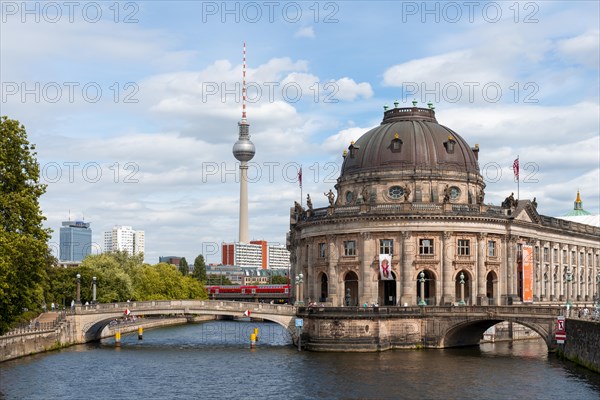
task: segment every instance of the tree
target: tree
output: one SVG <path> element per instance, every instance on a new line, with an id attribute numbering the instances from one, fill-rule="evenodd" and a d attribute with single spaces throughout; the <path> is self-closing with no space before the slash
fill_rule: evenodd
<path id="1" fill-rule="evenodd" d="M 189 275 L 189 266 L 187 261 L 184 256 L 183 258 L 181 258 L 179 266 L 179 271 L 185 276 Z"/>
<path id="2" fill-rule="evenodd" d="M 206 266 L 205 261 L 203 255 L 200 254 L 195 258 L 194 263 L 194 268 L 192 276 L 196 279 L 203 282 L 206 282 L 207 278 L 206 271 Z"/>
<path id="3" fill-rule="evenodd" d="M 3 116 L 0 120 L 0 334 L 4 333 L 25 309 L 40 309 L 43 302 L 43 291 L 45 276 L 45 266 L 50 258 L 47 242 L 50 232 L 42 226 L 44 219 L 39 204 L 39 199 L 45 192 L 46 186 L 39 183 L 40 169 L 36 158 L 35 145 L 29 143 L 25 128 L 16 121 Z"/>
<path id="4" fill-rule="evenodd" d="M 287 276 L 275 275 L 277 276 L 272 276 L 271 281 L 272 284 L 286 284 L 288 283 L 288 279 Z"/>

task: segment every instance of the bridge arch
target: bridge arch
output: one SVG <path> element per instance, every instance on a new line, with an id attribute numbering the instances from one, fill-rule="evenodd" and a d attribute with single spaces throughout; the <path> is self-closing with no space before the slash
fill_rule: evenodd
<path id="1" fill-rule="evenodd" d="M 128 309 L 136 315 L 148 315 L 159 316 L 163 315 L 180 316 L 204 315 L 219 316 L 242 317 L 245 311 L 250 311 L 250 316 L 279 324 L 290 333 L 294 341 L 296 337 L 295 320 L 296 308 L 288 305 L 274 305 L 268 304 L 225 301 L 202 301 L 185 300 L 181 301 L 155 301 L 93 305 L 84 309 L 80 306 L 76 307 L 76 312 L 74 316 L 77 333 L 80 343 L 99 340 L 102 331 L 110 322 L 123 316 L 123 310 Z"/>
<path id="2" fill-rule="evenodd" d="M 552 343 L 552 333 L 542 325 L 536 322 L 518 318 L 494 318 L 490 319 L 483 319 L 463 321 L 449 327 L 440 336 L 441 339 L 439 345 L 444 348 L 451 347 L 474 346 L 479 345 L 485 331 L 496 324 L 503 322 L 510 322 L 519 324 L 528 327 L 537 333 L 546 343 L 550 351 L 553 348 Z"/>

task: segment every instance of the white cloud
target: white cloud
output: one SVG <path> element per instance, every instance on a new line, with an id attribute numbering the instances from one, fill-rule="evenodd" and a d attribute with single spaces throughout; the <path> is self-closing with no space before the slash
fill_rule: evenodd
<path id="1" fill-rule="evenodd" d="M 310 27 L 305 27 L 301 28 L 296 32 L 294 36 L 300 38 L 309 38 L 314 39 L 315 35 L 314 30 L 312 26 L 308 26 Z"/>
<path id="2" fill-rule="evenodd" d="M 565 58 L 567 62 L 576 62 L 591 68 L 598 68 L 600 63 L 600 31 L 596 29 L 597 30 L 591 30 L 575 37 L 558 41 L 557 46 L 557 51 Z"/>

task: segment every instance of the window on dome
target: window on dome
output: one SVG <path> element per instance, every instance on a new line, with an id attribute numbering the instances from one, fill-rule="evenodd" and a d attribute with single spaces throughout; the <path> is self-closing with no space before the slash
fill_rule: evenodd
<path id="1" fill-rule="evenodd" d="M 393 199 L 400 199 L 404 193 L 404 191 L 402 187 L 398 186 L 393 186 L 388 189 L 389 196 Z"/>
<path id="2" fill-rule="evenodd" d="M 394 139 L 392 139 L 390 147 L 390 150 L 393 152 L 400 152 L 402 147 L 403 142 L 402 141 L 399 137 L 399 136 L 396 132 Z"/>

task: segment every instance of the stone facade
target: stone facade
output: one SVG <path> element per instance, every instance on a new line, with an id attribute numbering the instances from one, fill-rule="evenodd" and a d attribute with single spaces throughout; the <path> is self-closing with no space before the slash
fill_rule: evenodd
<path id="1" fill-rule="evenodd" d="M 336 185 L 337 196 L 328 207 L 303 209 L 296 207 L 291 209 L 288 247 L 291 252 L 293 276 L 302 275 L 302 302 L 314 301 L 332 306 L 373 304 L 386 305 L 451 305 L 461 303 L 476 305 L 507 305 L 523 301 L 523 290 L 531 290 L 533 302 L 591 301 L 597 296 L 600 273 L 600 228 L 540 215 L 535 201 L 514 199 L 512 193 L 501 206 L 485 204 L 485 184 L 477 166 L 478 146 L 470 148 L 458 134 L 438 124 L 433 110 L 415 108 L 386 110 L 382 125 L 368 132 L 344 152 L 344 164 Z M 530 285 L 523 287 L 523 246 L 531 246 L 533 275 Z M 382 280 L 379 268 L 379 254 L 390 254 L 393 280 Z"/>

